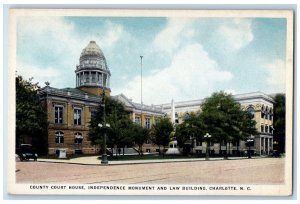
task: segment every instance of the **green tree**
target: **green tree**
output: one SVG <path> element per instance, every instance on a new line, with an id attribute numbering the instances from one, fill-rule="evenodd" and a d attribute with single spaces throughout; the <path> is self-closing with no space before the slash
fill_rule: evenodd
<path id="1" fill-rule="evenodd" d="M 43 155 L 47 153 L 48 146 L 47 141 L 47 133 L 48 127 L 46 105 L 41 103 L 38 93 L 39 88 L 38 83 L 33 83 L 31 78 L 28 80 L 23 79 L 22 76 L 17 76 L 16 79 L 16 144 L 17 148 L 21 143 L 27 142 L 31 140 L 32 145 L 38 152 L 38 153 Z"/>
<path id="2" fill-rule="evenodd" d="M 159 153 L 160 151 L 160 146 L 163 146 L 163 150 L 165 151 L 165 146 L 167 146 L 169 144 L 170 140 L 170 135 L 173 130 L 173 126 L 169 118 L 161 118 L 157 123 L 152 126 L 151 130 L 151 134 L 152 136 L 151 141 L 155 144 L 159 146 Z"/>
<path id="3" fill-rule="evenodd" d="M 278 142 L 277 147 L 275 143 L 275 148 L 281 153 L 285 153 L 285 139 L 286 141 L 285 126 L 286 123 L 285 118 L 286 108 L 285 103 L 286 105 L 286 99 L 285 94 L 276 94 L 274 98 L 275 102 L 274 109 L 274 124 L 273 122 L 274 128 L 274 132 L 273 130 L 274 137 L 274 141 Z"/>
<path id="4" fill-rule="evenodd" d="M 244 140 L 251 135 L 256 134 L 255 123 L 250 114 L 246 111 L 242 111 L 241 107 L 239 103 L 235 101 L 231 94 L 227 94 L 222 91 L 221 92 L 213 93 L 211 97 L 205 99 L 205 100 L 202 104 L 202 111 L 201 116 L 203 120 L 205 131 L 212 135 L 212 139 L 217 142 L 226 146 L 226 149 L 224 153 L 224 157 L 227 158 L 227 143 L 234 140 Z M 221 145 L 220 146 L 220 153 L 221 151 Z"/>
<path id="5" fill-rule="evenodd" d="M 186 115 L 182 124 L 176 125 L 176 129 L 175 136 L 177 141 L 178 147 L 183 148 L 183 152 L 187 154 L 193 149 L 190 149 L 194 146 L 194 142 L 201 141 L 203 140 L 203 136 L 205 133 L 205 126 L 203 122 L 202 117 L 200 113 L 191 113 Z"/>
<path id="6" fill-rule="evenodd" d="M 143 153 L 142 149 L 143 145 L 149 138 L 149 130 L 146 128 L 139 126 L 141 125 L 136 124 L 132 124 L 131 128 L 129 130 L 134 143 L 137 145 L 138 145 L 139 151 L 139 155 L 143 155 Z"/>
<path id="7" fill-rule="evenodd" d="M 110 127 L 102 128 L 99 127 L 98 124 L 103 124 L 104 116 L 103 118 L 104 112 L 104 108 L 103 104 L 100 104 L 94 118 L 91 118 L 89 129 L 89 138 L 92 144 L 95 145 L 99 144 L 103 144 L 104 132 L 106 132 L 107 140 L 107 147 L 111 148 L 118 147 L 123 147 L 127 144 L 131 144 L 132 142 L 128 134 L 128 128 L 131 128 L 132 123 L 129 117 L 129 112 L 125 110 L 124 105 L 109 97 L 105 97 L 105 110 L 106 124 L 110 124 Z"/>

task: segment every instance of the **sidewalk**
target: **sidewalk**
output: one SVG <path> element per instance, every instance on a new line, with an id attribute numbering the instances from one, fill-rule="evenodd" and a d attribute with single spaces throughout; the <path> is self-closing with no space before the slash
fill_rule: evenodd
<path id="1" fill-rule="evenodd" d="M 202 161 L 206 161 L 205 158 L 193 158 L 187 159 L 189 158 L 185 158 L 183 159 L 157 159 L 149 160 L 151 159 L 143 160 L 133 160 L 113 161 L 109 161 L 109 165 L 123 165 L 136 164 L 157 163 L 163 163 L 184 162 L 191 162 Z M 38 162 L 63 163 L 73 164 L 90 165 L 100 165 L 102 161 L 97 158 L 100 156 L 91 156 L 89 157 L 82 157 L 70 159 L 69 160 L 63 159 L 38 159 Z M 235 160 L 248 159 L 248 157 L 229 157 L 228 160 Z M 210 158 L 209 157 L 209 161 L 224 160 L 224 158 L 222 157 L 214 157 Z M 264 157 L 252 157 L 252 159 L 262 158 Z"/>

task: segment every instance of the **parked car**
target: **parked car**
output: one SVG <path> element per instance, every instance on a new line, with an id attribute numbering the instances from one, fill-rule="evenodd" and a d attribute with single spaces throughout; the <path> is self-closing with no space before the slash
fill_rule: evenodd
<path id="1" fill-rule="evenodd" d="M 37 161 L 37 158 L 38 156 L 35 150 L 33 149 L 31 144 L 21 144 L 19 149 L 17 149 L 17 153 L 20 159 L 20 161 L 22 161 L 32 159 L 35 161 Z"/>

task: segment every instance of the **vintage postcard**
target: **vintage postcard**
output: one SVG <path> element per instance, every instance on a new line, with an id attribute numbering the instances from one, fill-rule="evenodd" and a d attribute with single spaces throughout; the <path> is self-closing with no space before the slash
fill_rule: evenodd
<path id="1" fill-rule="evenodd" d="M 11 9 L 9 13 L 9 83 L 8 174 L 8 190 L 9 194 L 56 195 L 240 195 L 267 196 L 292 196 L 292 156 L 293 70 L 293 36 L 294 30 L 293 11 L 287 10 L 129 10 L 107 9 Z"/>

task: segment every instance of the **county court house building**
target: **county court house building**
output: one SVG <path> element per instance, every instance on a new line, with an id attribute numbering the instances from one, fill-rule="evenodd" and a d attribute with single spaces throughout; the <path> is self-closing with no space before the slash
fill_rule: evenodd
<path id="1" fill-rule="evenodd" d="M 202 100 L 188 101 L 166 104 L 149 106 L 144 104 L 135 103 L 123 94 L 111 96 L 110 81 L 111 74 L 104 55 L 102 51 L 95 41 L 90 41 L 88 45 L 82 50 L 79 60 L 79 64 L 75 68 L 76 88 L 67 88 L 59 89 L 52 87 L 47 83 L 39 92 L 41 100 L 47 108 L 48 120 L 48 154 L 55 154 L 62 149 L 66 150 L 67 154 L 99 154 L 99 146 L 93 146 L 88 139 L 89 126 L 89 122 L 96 112 L 101 100 L 102 92 L 105 91 L 105 94 L 122 103 L 130 113 L 130 117 L 133 122 L 141 124 L 146 128 L 150 128 L 160 117 L 169 116 L 174 124 L 181 123 L 186 115 L 192 112 L 201 111 L 201 106 Z M 250 111 L 254 114 L 259 133 L 255 138 L 250 150 L 257 154 L 268 154 L 272 151 L 273 143 L 273 108 L 274 100 L 267 95 L 260 92 L 247 94 L 235 95 L 234 98 L 242 105 L 243 109 Z M 195 141 L 193 150 L 202 153 L 208 148 L 218 154 L 220 144 L 212 144 L 208 147 L 204 142 L 203 144 Z M 247 150 L 245 142 L 241 142 L 238 144 L 231 144 L 230 154 L 237 150 Z M 148 140 L 142 149 L 146 152 L 154 152 L 159 149 Z M 225 148 L 221 143 L 221 149 Z"/>

